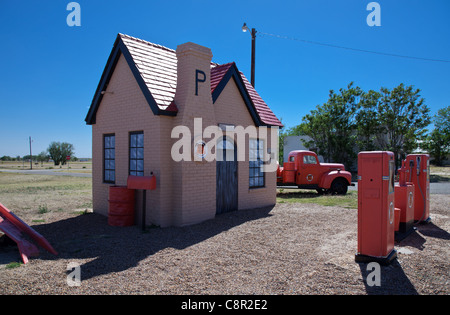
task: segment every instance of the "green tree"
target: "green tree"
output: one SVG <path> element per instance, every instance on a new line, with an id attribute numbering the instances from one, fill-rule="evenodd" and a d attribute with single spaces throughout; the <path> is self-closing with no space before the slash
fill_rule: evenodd
<path id="1" fill-rule="evenodd" d="M 12 161 L 15 159 L 9 156 L 2 156 L 0 159 L 2 161 Z"/>
<path id="2" fill-rule="evenodd" d="M 43 163 L 48 161 L 50 157 L 47 153 L 46 151 L 43 151 L 36 156 L 36 158 L 38 162 L 41 162 L 41 167 L 43 164 Z"/>
<path id="3" fill-rule="evenodd" d="M 283 165 L 284 149 L 285 140 L 287 136 L 295 136 L 306 135 L 306 134 L 303 130 L 304 125 L 302 124 L 301 124 L 296 126 L 288 128 L 287 130 L 283 131 L 280 130 L 279 135 L 279 161 L 280 165 Z"/>
<path id="4" fill-rule="evenodd" d="M 338 94 L 332 90 L 329 92 L 329 98 L 327 102 L 318 106 L 308 114 L 303 117 L 303 122 L 300 129 L 313 140 L 305 144 L 308 146 L 317 148 L 317 154 L 322 155 L 327 162 L 330 161 L 343 163 L 348 169 L 352 166 L 356 157 L 355 145 L 357 136 L 355 132 L 357 125 L 356 116 L 360 107 L 361 98 L 364 94 L 362 90 L 351 82 L 346 89 L 340 89 Z"/>
<path id="5" fill-rule="evenodd" d="M 434 160 L 435 165 L 442 165 L 443 161 L 450 152 L 450 106 L 447 107 L 440 109 L 437 114 L 433 117 L 434 123 L 434 129 L 426 138 L 424 142 L 423 147 L 430 155 Z"/>
<path id="6" fill-rule="evenodd" d="M 376 91 L 371 90 L 362 94 L 359 111 L 356 115 L 356 143 L 359 151 L 373 151 L 378 149 L 376 141 L 376 136 L 381 132 L 379 123 L 378 118 L 378 105 L 382 94 Z"/>
<path id="7" fill-rule="evenodd" d="M 60 165 L 58 164 L 64 165 L 66 162 L 66 157 L 74 154 L 74 147 L 72 144 L 64 142 L 52 142 L 49 146 L 47 150 L 50 157 L 54 162 L 54 165 Z"/>
<path id="8" fill-rule="evenodd" d="M 418 141 L 424 137 L 427 131 L 426 128 L 430 123 L 429 109 L 424 100 L 420 95 L 420 90 L 416 89 L 412 86 L 405 86 L 403 83 L 391 90 L 385 88 L 381 88 L 381 96 L 377 104 L 377 115 L 373 117 L 378 121 L 379 127 L 376 137 L 376 146 L 381 150 L 392 151 L 395 155 L 397 165 L 398 167 L 400 162 L 408 154 L 418 147 Z"/>

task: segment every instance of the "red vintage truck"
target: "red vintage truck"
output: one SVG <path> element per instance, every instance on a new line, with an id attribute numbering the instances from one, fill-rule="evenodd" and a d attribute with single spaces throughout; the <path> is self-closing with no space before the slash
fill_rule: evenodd
<path id="1" fill-rule="evenodd" d="M 296 186 L 301 189 L 314 189 L 321 193 L 328 192 L 341 195 L 346 195 L 349 186 L 355 186 L 351 182 L 351 173 L 345 170 L 344 164 L 330 163 L 320 163 L 318 159 L 317 154 L 311 151 L 299 150 L 289 152 L 288 162 L 284 162 L 283 167 L 278 166 L 277 173 L 277 186 Z"/>

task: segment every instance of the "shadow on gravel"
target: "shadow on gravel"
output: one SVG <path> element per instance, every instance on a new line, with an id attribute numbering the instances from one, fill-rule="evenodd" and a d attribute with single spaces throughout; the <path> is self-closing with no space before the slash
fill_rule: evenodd
<path id="1" fill-rule="evenodd" d="M 404 239 L 399 242 L 396 242 L 396 245 L 405 246 L 410 246 L 415 248 L 419 250 L 423 250 L 426 240 L 423 236 L 442 239 L 445 240 L 450 240 L 450 235 L 447 231 L 442 229 L 431 222 L 427 224 L 422 224 L 414 225 L 417 229 Z"/>
<path id="2" fill-rule="evenodd" d="M 418 293 L 404 272 L 401 266 L 397 260 L 394 260 L 389 266 L 381 266 L 381 286 L 370 286 L 367 282 L 367 278 L 372 271 L 372 269 L 367 270 L 367 264 L 359 263 L 361 274 L 364 280 L 365 288 L 368 294 L 382 295 L 386 294 L 403 295 L 418 295 Z M 422 224 L 416 225 L 417 230 L 413 232 L 403 240 L 394 245 L 406 246 L 410 246 L 422 251 L 426 240 L 422 235 L 429 237 L 437 238 L 445 240 L 450 240 L 450 233 L 442 229 L 431 222 L 427 224 Z"/>
<path id="3" fill-rule="evenodd" d="M 246 222 L 263 218 L 270 216 L 270 212 L 274 206 L 257 209 L 238 211 L 218 215 L 213 219 L 195 225 L 184 227 L 151 228 L 143 232 L 139 226 L 125 227 L 114 227 L 107 225 L 107 217 L 96 214 L 87 214 L 52 223 L 33 226 L 33 228 L 45 237 L 60 255 L 54 256 L 41 249 L 40 258 L 50 260 L 67 259 L 75 262 L 79 259 L 93 259 L 81 266 L 82 279 L 89 279 L 100 275 L 123 271 L 136 266 L 144 259 L 166 248 L 183 249 L 203 241 Z"/>
<path id="4" fill-rule="evenodd" d="M 445 240 L 450 240 L 450 233 L 449 233 L 445 230 L 444 230 L 437 226 L 432 222 L 429 222 L 431 223 L 420 225 L 418 225 L 418 231 L 422 234 L 429 237 L 437 238 Z"/>
<path id="5" fill-rule="evenodd" d="M 380 274 L 381 280 L 380 286 L 375 285 L 371 286 L 368 284 L 367 277 L 373 277 L 369 274 L 374 270 L 372 269 L 367 270 L 367 263 L 358 263 L 364 282 L 365 287 L 367 294 L 372 295 L 418 295 L 418 293 L 413 285 L 405 274 L 401 266 L 397 260 L 394 260 L 390 265 L 386 266 L 381 266 L 380 270 Z"/>

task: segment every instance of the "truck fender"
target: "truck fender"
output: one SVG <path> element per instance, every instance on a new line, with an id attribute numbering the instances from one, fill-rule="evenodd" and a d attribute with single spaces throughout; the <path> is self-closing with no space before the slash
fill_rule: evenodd
<path id="1" fill-rule="evenodd" d="M 342 171 L 334 170 L 327 173 L 323 174 L 321 179 L 320 186 L 322 188 L 326 189 L 330 189 L 332 182 L 337 178 L 342 178 L 346 180 L 349 186 L 350 184 L 351 186 L 351 173 L 347 171 Z"/>

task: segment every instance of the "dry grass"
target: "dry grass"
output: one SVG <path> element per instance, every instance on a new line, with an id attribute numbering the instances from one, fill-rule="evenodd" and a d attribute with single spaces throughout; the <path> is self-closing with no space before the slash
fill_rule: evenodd
<path id="1" fill-rule="evenodd" d="M 0 202 L 27 222 L 44 222 L 57 219 L 60 215 L 69 214 L 78 209 L 92 208 L 92 182 L 91 178 L 60 176 L 34 175 L 6 173 L 0 173 Z"/>
<path id="2" fill-rule="evenodd" d="M 299 203 L 314 204 L 326 206 L 339 206 L 344 208 L 353 209 L 357 209 L 357 200 L 358 196 L 357 191 L 350 191 L 345 195 L 329 195 L 331 194 L 321 195 L 314 191 L 310 190 L 294 189 L 277 189 L 277 203 Z"/>
<path id="3" fill-rule="evenodd" d="M 33 169 L 39 170 L 42 169 L 61 169 L 62 171 L 73 170 L 77 170 L 92 171 L 92 161 L 81 162 L 77 161 L 78 162 L 70 162 L 67 164 L 60 166 L 55 166 L 53 162 L 47 162 L 41 163 L 33 162 Z M 25 161 L 24 162 L 12 161 L 0 161 L 0 169 L 7 169 L 24 170 L 22 169 L 29 170 L 30 168 L 30 163 Z"/>
<path id="4" fill-rule="evenodd" d="M 430 166 L 430 181 L 433 182 L 449 182 L 450 180 L 450 166 Z"/>

